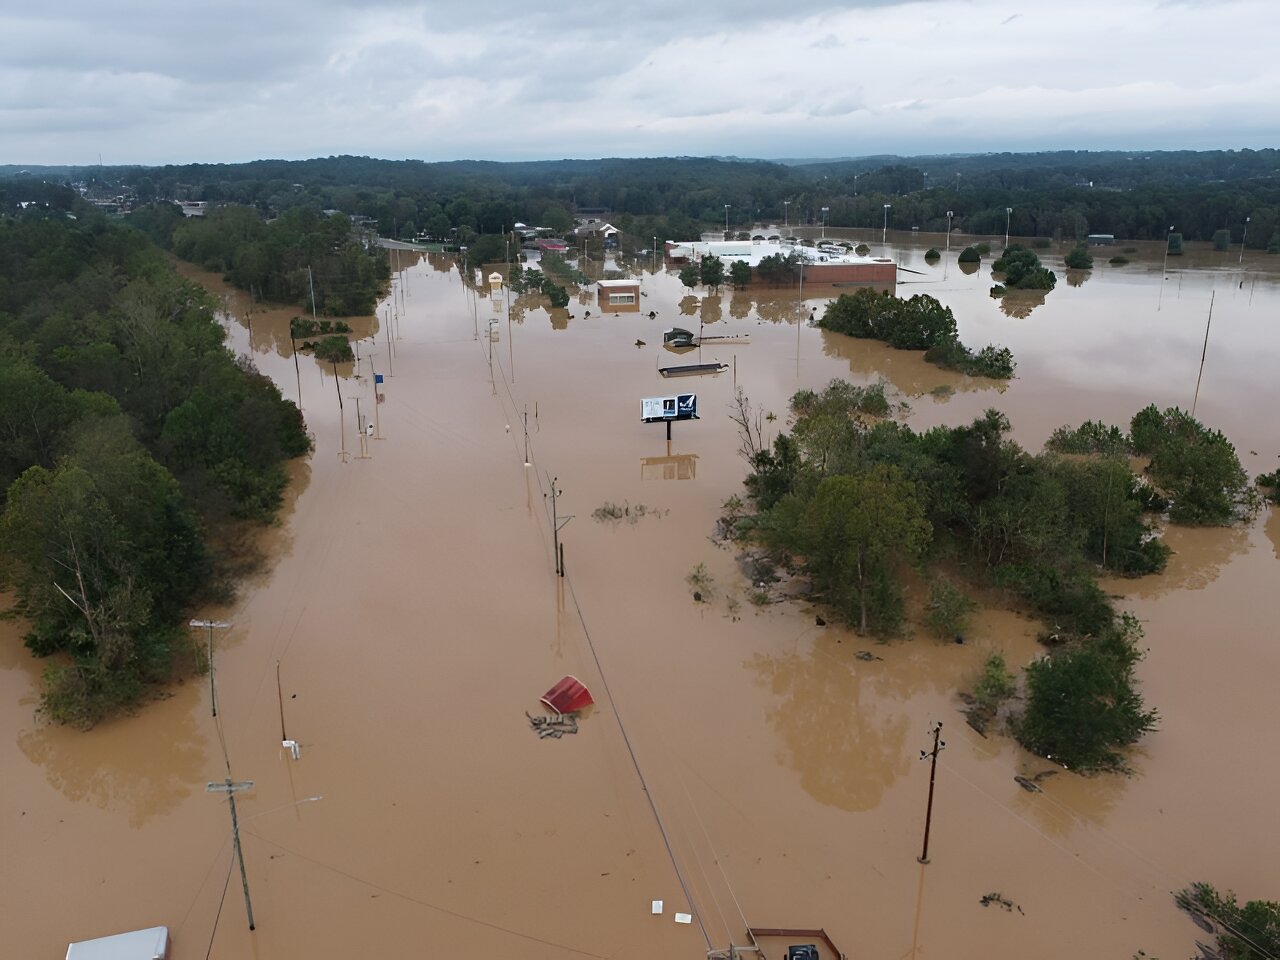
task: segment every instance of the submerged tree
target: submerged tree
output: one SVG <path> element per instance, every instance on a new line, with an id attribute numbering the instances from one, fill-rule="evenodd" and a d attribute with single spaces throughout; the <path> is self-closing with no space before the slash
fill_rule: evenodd
<path id="1" fill-rule="evenodd" d="M 928 544 L 933 530 L 925 516 L 914 485 L 894 466 L 877 465 L 852 474 L 829 477 L 821 482 L 810 502 L 791 497 L 780 502 L 762 529 L 781 547 L 802 558 L 816 589 L 860 632 L 892 633 L 898 626 L 902 612 L 901 592 L 896 575 L 897 566 L 919 558 Z"/>
<path id="2" fill-rule="evenodd" d="M 1077 643 L 1032 663 L 1026 668 L 1027 702 L 1025 711 L 1014 726 L 1019 740 L 1031 751 L 1079 771 L 1122 770 L 1125 765 L 1120 749 L 1131 745 L 1156 726 L 1157 712 L 1145 709 L 1143 699 L 1134 686 L 1134 667 L 1143 655 L 1136 644 L 1143 634 L 1136 620 L 1127 616 L 1099 637 Z"/>

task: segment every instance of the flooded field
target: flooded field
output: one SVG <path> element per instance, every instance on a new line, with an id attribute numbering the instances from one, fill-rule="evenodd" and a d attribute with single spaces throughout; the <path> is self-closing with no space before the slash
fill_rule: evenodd
<path id="1" fill-rule="evenodd" d="M 711 541 L 715 518 L 746 472 L 728 406 L 738 385 L 784 429 L 788 396 L 838 377 L 888 381 L 913 427 L 965 423 L 991 406 L 1008 412 L 1020 443 L 1037 450 L 1055 426 L 1095 418 L 1123 424 L 1145 404 L 1191 406 L 1212 295 L 1214 314 L 1196 415 L 1228 434 L 1251 476 L 1280 466 L 1280 274 L 1265 257 L 1190 252 L 1164 274 L 1157 246 L 1061 282 L 1041 303 L 1012 306 L 989 298 L 990 272 L 923 260 L 932 239 L 905 237 L 872 250 L 900 260 L 900 294 L 929 293 L 954 308 L 965 343 L 1009 345 L 1019 376 L 1007 385 L 953 375 L 885 347 L 797 324 L 837 290 L 749 290 L 690 300 L 674 275 L 643 267 L 641 313 L 601 315 L 592 295 L 559 312 L 474 294 L 448 257 L 397 251 L 394 293 L 361 328 L 360 363 L 331 369 L 290 351 L 287 310 L 263 309 L 209 275 L 185 271 L 225 298 L 228 341 L 301 402 L 316 442 L 280 524 L 263 537 L 273 561 L 231 608 L 193 612 L 233 623 L 215 637 L 218 719 L 212 717 L 208 678 L 195 678 L 138 713 L 85 734 L 41 725 L 33 717 L 40 666 L 20 647 L 21 624 L 0 621 L 2 937 L 10 956 L 60 956 L 68 941 L 163 923 L 175 933 L 175 960 L 352 956 L 691 957 L 744 940 L 746 927 L 824 928 L 849 958 L 1191 955 L 1199 930 L 1173 907 L 1169 892 L 1201 879 L 1249 898 L 1274 898 L 1280 835 L 1271 828 L 1280 776 L 1264 755 L 1268 732 L 1280 719 L 1273 679 L 1280 674 L 1280 514 L 1272 507 L 1244 528 L 1167 531 L 1175 555 L 1163 576 L 1105 584 L 1144 624 L 1149 652 L 1138 673 L 1161 726 L 1134 752 L 1135 777 L 1056 775 L 1031 795 L 1012 779 L 1049 768 L 1001 735 L 985 739 L 964 724 L 957 695 L 993 650 L 1020 666 L 1038 654 L 1037 623 L 1001 609 L 986 609 L 963 647 L 916 635 L 881 647 L 817 620 L 803 601 L 757 605 L 730 552 Z M 524 716 L 563 674 L 580 676 L 596 698 L 575 736 L 540 741 Z M 701 321 L 709 333 L 750 337 L 683 355 L 729 365 L 717 376 L 663 381 L 662 330 Z M 229 776 L 255 784 L 236 798 L 256 930 L 248 931 L 225 798 L 204 786 Z M 702 420 L 675 424 L 669 449 L 661 425 L 640 423 L 640 398 L 696 391 Z M 929 865 L 919 865 L 931 726 L 944 723 Z M 550 499 L 553 481 L 567 576 L 555 574 Z M 605 503 L 633 508 L 617 520 L 592 518 Z M 356 404 L 377 435 L 359 439 Z M 701 564 L 699 605 L 686 579 Z M 1040 253 L 1062 276 L 1061 250 Z M 998 891 L 1014 908 L 979 902 Z"/>

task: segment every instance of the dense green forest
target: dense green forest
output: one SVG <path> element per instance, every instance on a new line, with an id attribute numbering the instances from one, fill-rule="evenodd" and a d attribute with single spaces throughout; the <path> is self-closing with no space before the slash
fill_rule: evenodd
<path id="1" fill-rule="evenodd" d="M 346 156 L 297 161 L 264 160 L 238 164 L 50 169 L 34 175 L 83 183 L 104 196 L 130 190 L 139 200 L 186 199 L 253 206 L 270 218 L 298 205 L 372 217 L 384 236 L 496 234 L 516 221 L 567 230 L 575 210 L 605 210 L 639 247 L 652 239 L 688 239 L 702 228 L 722 224 L 729 204 L 730 229 L 741 230 L 756 222 L 826 223 L 832 226 L 943 231 L 949 224 L 967 234 L 1000 235 L 1008 223 L 1013 236 L 1082 239 L 1089 233 L 1110 233 L 1123 239 L 1161 240 L 1172 226 L 1189 240 L 1208 241 L 1225 229 L 1228 243 L 1280 250 L 1280 153 L 1271 151 L 1068 152 L 921 157 L 878 156 L 848 160 L 784 163 L 730 159 L 690 158 L 571 160 L 521 163 L 396 161 Z"/>
<path id="2" fill-rule="evenodd" d="M 65 190 L 42 205 L 0 211 L 0 556 L 0 582 L 16 595 L 16 611 L 31 623 L 25 642 L 35 655 L 50 657 L 42 708 L 53 720 L 86 726 L 140 701 L 154 683 L 170 677 L 178 653 L 192 648 L 182 621 L 192 604 L 226 594 L 236 532 L 275 517 L 287 480 L 284 463 L 311 448 L 299 410 L 247 361 L 228 352 L 208 295 L 176 275 L 164 254 L 143 233 L 105 219 Z"/>
<path id="3" fill-rule="evenodd" d="M 1024 746 L 1076 769 L 1122 768 L 1121 748 L 1134 742 L 1156 722 L 1132 684 L 1142 631 L 1136 621 L 1119 614 L 1098 584 L 1100 573 L 1136 576 L 1163 570 L 1170 551 L 1156 534 L 1155 519 L 1164 512 L 1172 522 L 1232 524 L 1256 503 L 1231 444 L 1181 411 L 1149 408 L 1134 416 L 1129 433 L 1094 423 L 1058 431 L 1047 453 L 1031 454 L 1009 438 L 1010 421 L 994 409 L 965 427 L 937 427 L 921 433 L 883 416 L 888 406 L 866 389 L 836 380 L 824 392 L 802 391 L 791 400 L 792 427 L 766 449 L 746 412 L 737 417 L 751 471 L 745 483 L 752 510 L 735 512 L 734 535 L 765 550 L 774 561 L 807 576 L 818 599 L 859 632 L 887 636 L 900 632 L 905 618 L 905 572 L 914 567 L 937 587 L 944 571 L 980 589 L 997 592 L 1041 618 L 1051 654 L 1027 667 L 1025 706 L 1011 725 Z M 965 602 L 945 588 L 932 591 L 930 622 L 962 639 Z M 1145 475 L 1135 474 L 1129 452 L 1152 457 Z"/>
<path id="4" fill-rule="evenodd" d="M 324 216 L 310 206 L 292 207 L 268 223 L 255 208 L 231 203 L 212 209 L 207 216 L 184 218 L 172 203 L 153 203 L 131 214 L 130 223 L 146 232 L 159 244 L 184 259 L 223 274 L 228 281 L 264 300 L 312 306 L 317 313 L 338 316 L 371 314 L 389 275 L 388 257 L 376 245 L 353 229 L 350 218 L 343 214 Z"/>

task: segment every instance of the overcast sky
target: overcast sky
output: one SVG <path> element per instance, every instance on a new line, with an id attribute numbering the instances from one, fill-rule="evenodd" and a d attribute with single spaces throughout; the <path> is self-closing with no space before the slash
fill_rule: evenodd
<path id="1" fill-rule="evenodd" d="M 1280 146 L 1280 4 L 1274 0 L 1151 2 L 1084 0 L 1020 3 L 967 0 L 794 3 L 783 0 L 640 0 L 636 2 L 359 2 L 355 0 L 114 0 L 68 0 L 0 13 L 0 163 L 106 164 L 244 160 L 349 154 L 434 160 L 727 154 L 771 158 L 1082 148 L 1176 149 Z"/>

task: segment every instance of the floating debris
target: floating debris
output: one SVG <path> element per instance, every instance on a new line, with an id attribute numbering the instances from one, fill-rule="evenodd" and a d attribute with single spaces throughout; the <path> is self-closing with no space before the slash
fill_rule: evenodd
<path id="1" fill-rule="evenodd" d="M 558 739 L 567 734 L 574 734 L 578 732 L 577 713 L 568 713 L 555 716 L 533 716 L 526 712 L 526 716 L 529 720 L 531 728 L 535 731 L 539 739 Z"/>
<path id="2" fill-rule="evenodd" d="M 866 650 L 860 650 L 855 653 L 855 658 L 861 661 L 869 662 L 872 661 L 881 661 L 883 658 Z"/>
<path id="3" fill-rule="evenodd" d="M 1039 784 L 1044 780 L 1051 776 L 1055 775 L 1060 771 L 1053 769 L 1048 769 L 1035 774 L 1031 777 L 1027 777 L 1020 775 L 1015 775 L 1014 779 L 1024 790 L 1034 793 L 1038 793 L 1043 792 Z"/>
<path id="4" fill-rule="evenodd" d="M 1026 915 L 1019 905 L 1005 897 L 999 892 L 993 892 L 987 894 L 980 898 L 980 903 L 985 907 L 992 904 L 996 904 L 1003 908 L 1006 912 L 1012 912 L 1015 908 L 1020 914 Z"/>

